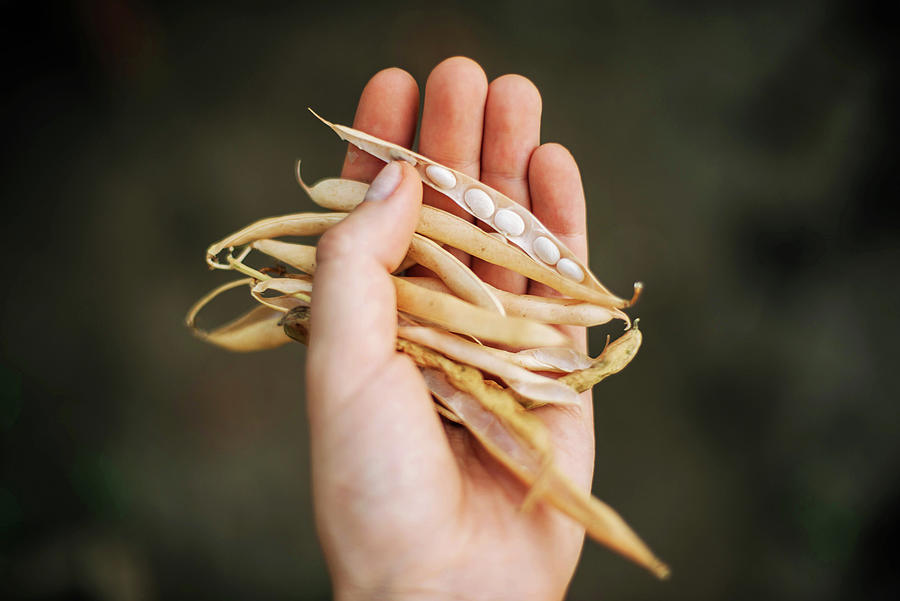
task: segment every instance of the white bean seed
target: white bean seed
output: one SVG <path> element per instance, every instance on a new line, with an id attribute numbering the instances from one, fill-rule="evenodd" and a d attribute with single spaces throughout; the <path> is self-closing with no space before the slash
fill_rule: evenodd
<path id="1" fill-rule="evenodd" d="M 491 198 L 486 192 L 478 188 L 471 188 L 465 192 L 464 200 L 475 216 L 481 219 L 487 219 L 493 215 L 495 207 Z"/>
<path id="2" fill-rule="evenodd" d="M 553 241 L 546 237 L 540 236 L 534 240 L 534 251 L 541 260 L 550 265 L 555 265 L 560 258 L 560 253 L 559 249 Z"/>
<path id="3" fill-rule="evenodd" d="M 456 184 L 456 178 L 450 170 L 436 165 L 429 165 L 426 169 L 426 174 L 431 181 L 440 188 L 447 189 L 453 188 Z"/>
<path id="4" fill-rule="evenodd" d="M 519 236 L 525 231 L 525 224 L 523 218 L 512 210 L 506 209 L 502 209 L 495 214 L 494 223 L 496 227 L 505 233 L 512 236 Z"/>
<path id="5" fill-rule="evenodd" d="M 581 282 L 584 278 L 584 273 L 580 266 L 573 260 L 566 258 L 562 258 L 556 265 L 557 269 L 564 276 L 577 282 Z"/>

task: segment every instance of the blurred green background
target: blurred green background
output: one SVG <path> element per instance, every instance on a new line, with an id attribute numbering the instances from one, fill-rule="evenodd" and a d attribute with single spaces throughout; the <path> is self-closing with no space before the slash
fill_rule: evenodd
<path id="1" fill-rule="evenodd" d="M 435 63 L 456 53 L 473 57 L 492 78 L 513 71 L 530 77 L 544 94 L 543 139 L 568 145 L 581 164 L 589 205 L 592 267 L 612 289 L 625 293 L 636 278 L 648 284 L 638 308 L 646 344 L 632 366 L 596 389 L 598 449 L 594 492 L 616 508 L 675 571 L 663 584 L 598 545 L 588 542 L 568 599 L 889 599 L 899 595 L 896 542 L 900 512 L 900 427 L 897 379 L 900 254 L 898 216 L 896 22 L 880 5 L 856 2 L 595 2 L 183 3 L 95 0 L 78 3 L 2 3 L 2 163 L 4 287 L 0 323 L 0 596 L 4 599 L 327 599 L 331 592 L 311 519 L 302 347 L 237 357 L 191 338 L 181 321 L 191 302 L 226 277 L 206 270 L 202 252 L 210 242 L 256 218 L 313 208 L 293 181 L 292 162 L 301 157 L 309 180 L 337 174 L 345 146 L 305 111 L 309 105 L 336 122 L 350 123 L 364 82 L 381 67 L 403 66 L 422 83 Z M 596 353 L 604 340 L 600 328 L 591 339 Z"/>

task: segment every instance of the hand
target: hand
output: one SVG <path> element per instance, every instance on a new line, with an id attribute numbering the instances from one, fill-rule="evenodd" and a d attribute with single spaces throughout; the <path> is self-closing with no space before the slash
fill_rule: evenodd
<path id="1" fill-rule="evenodd" d="M 367 199 L 344 221 L 321 238 L 318 249 L 307 368 L 308 403 L 311 434 L 314 502 L 317 526 L 338 599 L 559 599 L 563 596 L 577 564 L 584 537 L 584 528 L 543 503 L 526 513 L 519 509 L 527 490 L 458 425 L 441 423 L 418 369 L 409 358 L 395 351 L 396 301 L 389 275 L 402 261 L 416 223 L 423 190 L 416 172 L 403 162 L 386 167 L 377 159 L 351 148 L 342 176 L 369 182 L 378 174 Z M 568 151 L 556 144 L 539 145 L 541 98 L 533 83 L 518 75 L 506 75 L 489 83 L 479 64 L 459 56 L 440 63 L 431 73 L 426 84 L 419 153 L 475 177 L 526 206 L 562 241 L 586 262 L 587 247 L 584 198 L 578 168 Z M 353 127 L 410 148 L 417 122 L 419 94 L 415 79 L 400 69 L 387 69 L 376 74 L 364 88 Z M 590 489 L 594 452 L 592 407 L 589 393 L 582 395 L 582 411 L 536 410 L 553 433 L 556 463 L 576 484 Z M 485 282 L 512 292 L 549 295 L 553 292 L 516 274 L 459 254 Z M 448 199 L 426 188 L 423 201 L 471 219 Z M 586 337 L 583 327 L 566 330 L 584 350 Z"/>

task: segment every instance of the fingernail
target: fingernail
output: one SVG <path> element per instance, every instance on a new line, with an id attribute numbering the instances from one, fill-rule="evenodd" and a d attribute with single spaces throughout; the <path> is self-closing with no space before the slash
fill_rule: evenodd
<path id="1" fill-rule="evenodd" d="M 364 198 L 364 201 L 379 201 L 388 198 L 397 188 L 402 178 L 402 169 L 399 163 L 395 161 L 390 163 L 384 167 L 371 184 Z"/>

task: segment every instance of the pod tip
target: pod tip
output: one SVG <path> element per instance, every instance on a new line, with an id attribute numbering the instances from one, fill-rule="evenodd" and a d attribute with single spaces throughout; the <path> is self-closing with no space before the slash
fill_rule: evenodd
<path id="1" fill-rule="evenodd" d="M 300 186 L 307 194 L 311 196 L 311 190 L 306 184 L 302 178 L 301 171 L 301 159 L 297 159 L 295 165 L 295 176 L 296 180 Z"/>
<path id="2" fill-rule="evenodd" d="M 660 580 L 668 580 L 671 575 L 671 571 L 668 565 L 656 559 L 649 567 L 650 571 Z"/>
<path id="3" fill-rule="evenodd" d="M 317 113 L 310 107 L 306 108 L 317 118 L 324 123 L 330 127 L 332 126 L 332 123 L 322 117 Z"/>
<path id="4" fill-rule="evenodd" d="M 634 283 L 633 288 L 633 294 L 632 298 L 628 301 L 627 306 L 633 306 L 637 301 L 643 292 L 644 286 L 643 282 L 638 281 Z"/>

